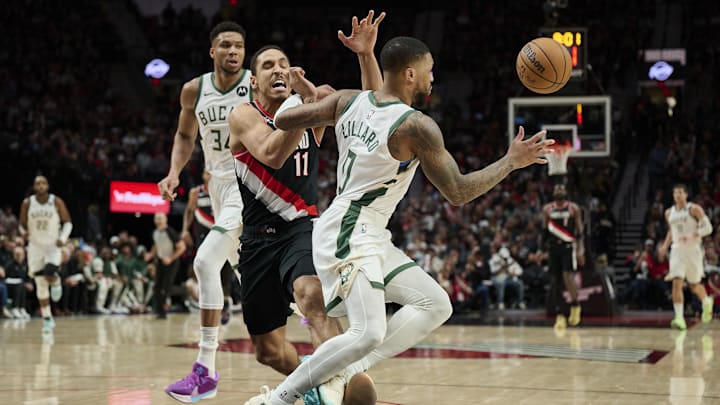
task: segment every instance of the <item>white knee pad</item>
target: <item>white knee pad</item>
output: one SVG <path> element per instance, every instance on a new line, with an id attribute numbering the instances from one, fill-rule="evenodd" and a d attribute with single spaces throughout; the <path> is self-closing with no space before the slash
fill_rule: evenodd
<path id="1" fill-rule="evenodd" d="M 47 280 L 46 280 L 44 276 L 35 276 L 36 291 L 36 295 L 39 300 L 49 299 L 50 295 L 49 290 L 49 284 Z"/>
<path id="2" fill-rule="evenodd" d="M 198 250 L 193 263 L 199 286 L 199 305 L 201 309 L 207 309 L 220 310 L 223 308 L 224 298 L 220 273 L 225 261 L 237 257 L 237 249 L 238 243 L 229 233 L 222 233 L 216 230 L 211 230 L 203 241 Z"/>

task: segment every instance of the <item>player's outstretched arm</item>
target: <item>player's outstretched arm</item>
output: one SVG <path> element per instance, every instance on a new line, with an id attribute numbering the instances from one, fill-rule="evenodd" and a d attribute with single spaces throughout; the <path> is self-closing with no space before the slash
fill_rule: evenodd
<path id="1" fill-rule="evenodd" d="M 352 28 L 351 34 L 348 38 L 342 31 L 338 30 L 338 39 L 348 48 L 357 54 L 360 66 L 362 86 L 362 90 L 376 90 L 380 89 L 383 83 L 382 75 L 376 58 L 374 54 L 374 48 L 376 43 L 379 25 L 387 15 L 383 11 L 373 22 L 374 14 L 374 10 L 370 10 L 367 16 L 358 22 L 357 16 L 353 16 L 351 24 Z"/>
<path id="2" fill-rule="evenodd" d="M 521 126 L 518 134 L 513 140 L 506 154 L 500 159 L 483 169 L 466 174 L 462 174 L 452 156 L 445 148 L 442 133 L 438 126 L 432 119 L 421 113 L 417 112 L 409 116 L 407 120 L 399 129 L 407 140 L 410 151 L 419 159 L 423 171 L 428 178 L 450 203 L 454 205 L 462 205 L 474 199 L 488 191 L 501 181 L 514 170 L 528 166 L 534 163 L 545 164 L 543 156 L 551 152 L 547 147 L 552 144 L 553 140 L 543 140 L 546 131 L 539 132 L 527 140 L 523 140 L 525 130 Z"/>
<path id="3" fill-rule="evenodd" d="M 303 128 L 310 128 L 334 125 L 345 107 L 359 92 L 358 90 L 339 90 L 318 101 L 308 104 L 303 104 L 287 109 L 276 115 L 275 120 L 275 125 L 280 129 L 288 131 Z"/>
<path id="4" fill-rule="evenodd" d="M 184 84 L 180 97 L 181 110 L 179 114 L 177 131 L 175 133 L 171 155 L 171 165 L 167 176 L 158 183 L 158 188 L 164 199 L 172 201 L 176 198 L 175 190 L 179 184 L 179 175 L 189 160 L 193 152 L 198 131 L 198 124 L 195 115 L 195 104 L 198 98 L 199 86 L 199 79 L 196 78 Z"/>

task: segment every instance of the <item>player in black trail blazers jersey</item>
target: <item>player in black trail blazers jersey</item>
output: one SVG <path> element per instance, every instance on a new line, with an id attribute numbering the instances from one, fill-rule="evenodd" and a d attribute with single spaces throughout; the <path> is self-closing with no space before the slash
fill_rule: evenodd
<path id="1" fill-rule="evenodd" d="M 549 269 L 551 276 L 551 299 L 555 308 L 556 318 L 555 329 L 564 329 L 568 323 L 572 326 L 580 324 L 581 308 L 577 298 L 578 292 L 574 277 L 577 267 L 584 264 L 583 226 L 581 217 L 582 213 L 576 204 L 566 199 L 567 193 L 565 184 L 556 184 L 553 191 L 554 201 L 547 204 L 543 207 L 544 228 L 546 232 L 549 252 Z M 562 299 L 563 287 L 567 289 L 572 299 L 569 318 L 560 313 L 560 303 Z"/>
<path id="2" fill-rule="evenodd" d="M 290 310 L 289 304 L 294 301 L 308 321 L 315 345 L 339 334 L 338 324 L 326 316 L 321 286 L 312 261 L 312 219 L 318 216 L 317 201 L 318 150 L 325 127 L 290 131 L 276 130 L 274 118 L 280 107 L 302 102 L 308 103 L 334 92 L 329 86 L 316 87 L 306 79 L 301 68 L 291 67 L 288 56 L 278 47 L 270 45 L 257 51 L 250 61 L 251 81 L 256 99 L 249 103 L 238 106 L 230 114 L 230 148 L 233 153 L 238 184 L 243 198 L 243 232 L 241 238 L 240 264 L 243 317 L 254 345 L 257 361 L 287 375 L 301 363 L 294 348 L 285 338 L 285 327 Z M 370 13 L 363 26 L 368 29 L 368 19 L 374 35 L 362 37 L 362 53 L 350 45 L 346 45 L 358 53 L 364 85 L 380 87 L 382 78 L 373 53 L 377 26 L 383 15 L 373 23 Z M 320 387 L 319 396 L 325 396 L 324 391 L 344 391 L 345 380 L 337 375 L 333 381 Z M 291 87 L 297 94 L 291 97 Z M 357 31 L 354 23 L 353 34 Z"/>

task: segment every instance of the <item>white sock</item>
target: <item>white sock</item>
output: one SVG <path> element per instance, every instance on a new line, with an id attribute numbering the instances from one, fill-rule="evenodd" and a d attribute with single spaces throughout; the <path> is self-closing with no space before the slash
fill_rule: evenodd
<path id="1" fill-rule="evenodd" d="M 51 308 L 48 304 L 48 306 L 45 306 L 41 307 L 41 314 L 43 318 L 52 318 L 52 315 Z"/>
<path id="2" fill-rule="evenodd" d="M 682 302 L 680 303 L 674 303 L 673 305 L 675 316 L 676 317 L 683 317 L 684 315 L 684 310 L 683 312 L 684 306 Z"/>
<path id="3" fill-rule="evenodd" d="M 712 296 L 707 295 L 704 300 L 703 304 L 706 305 L 712 304 L 714 300 Z"/>
<path id="4" fill-rule="evenodd" d="M 200 334 L 199 353 L 196 361 L 207 367 L 209 376 L 214 378 L 215 374 L 215 360 L 218 343 L 218 337 L 219 327 L 200 327 Z"/>
<path id="5" fill-rule="evenodd" d="M 280 391 L 276 388 L 271 395 L 271 405 L 291 405 L 295 404 L 297 400 L 302 399 L 303 395 L 292 389 L 286 389 L 282 391 L 282 395 L 279 394 Z"/>

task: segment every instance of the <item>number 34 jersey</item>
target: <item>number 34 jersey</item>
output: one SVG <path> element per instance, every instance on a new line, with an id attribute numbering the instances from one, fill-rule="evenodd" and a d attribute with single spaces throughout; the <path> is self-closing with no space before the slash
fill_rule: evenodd
<path id="1" fill-rule="evenodd" d="M 202 147 L 206 168 L 213 177 L 225 179 L 234 179 L 234 165 L 229 143 L 229 127 L 228 123 L 230 114 L 233 108 L 252 99 L 252 94 L 249 71 L 243 69 L 240 79 L 226 91 L 219 90 L 215 85 L 213 72 L 206 73 L 199 78 L 198 94 L 194 111 L 199 126 L 200 140 Z"/>
<path id="2" fill-rule="evenodd" d="M 254 226 L 287 222 L 306 217 L 312 218 L 317 216 L 319 144 L 312 129 L 306 129 L 296 149 L 278 170 L 265 165 L 253 157 L 247 150 L 234 152 L 236 175 L 243 201 L 243 221 L 245 225 Z M 275 131 L 274 116 L 266 111 L 258 100 L 248 103 L 259 112 L 268 126 Z"/>

